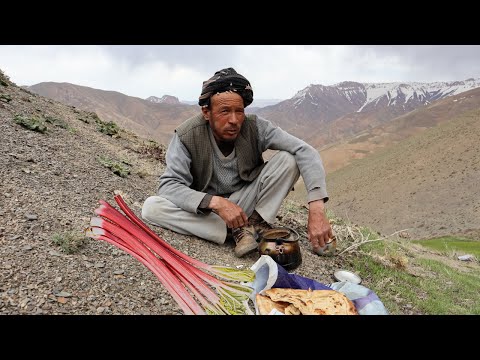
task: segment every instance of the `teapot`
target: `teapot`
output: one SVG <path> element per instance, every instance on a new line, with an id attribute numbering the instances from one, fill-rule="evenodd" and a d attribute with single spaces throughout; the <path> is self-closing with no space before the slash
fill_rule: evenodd
<path id="1" fill-rule="evenodd" d="M 259 245 L 258 247 L 260 255 L 269 255 L 277 263 L 282 266 L 285 270 L 290 271 L 295 269 L 301 265 L 302 261 L 299 240 L 299 234 L 293 229 L 285 227 L 266 229 L 259 234 Z"/>

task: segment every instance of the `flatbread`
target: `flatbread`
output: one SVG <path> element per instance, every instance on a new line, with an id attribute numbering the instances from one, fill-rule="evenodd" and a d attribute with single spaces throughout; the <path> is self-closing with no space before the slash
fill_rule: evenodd
<path id="1" fill-rule="evenodd" d="M 272 288 L 265 291 L 263 295 L 257 294 L 256 298 L 257 302 L 258 313 L 262 315 L 269 314 L 273 308 L 287 315 L 359 315 L 352 301 L 347 298 L 344 294 L 334 290 L 311 290 L 276 288 Z"/>
<path id="2" fill-rule="evenodd" d="M 289 306 L 291 304 L 289 303 L 280 301 L 276 302 L 272 301 L 268 296 L 257 294 L 256 297 L 256 301 L 257 307 L 259 311 L 259 315 L 269 315 L 272 310 L 275 309 L 281 312 L 281 313 L 285 313 L 285 308 Z"/>

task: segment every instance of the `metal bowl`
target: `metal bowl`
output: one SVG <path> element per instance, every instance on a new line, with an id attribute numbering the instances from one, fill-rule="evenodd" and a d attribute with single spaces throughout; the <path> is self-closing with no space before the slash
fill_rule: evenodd
<path id="1" fill-rule="evenodd" d="M 361 282 L 361 278 L 356 274 L 347 270 L 339 270 L 334 273 L 334 278 L 339 281 L 344 281 L 356 284 L 360 284 Z"/>

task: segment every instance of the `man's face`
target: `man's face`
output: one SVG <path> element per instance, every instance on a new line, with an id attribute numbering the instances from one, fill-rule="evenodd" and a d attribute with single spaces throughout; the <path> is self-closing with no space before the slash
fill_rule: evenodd
<path id="1" fill-rule="evenodd" d="M 215 137 L 217 141 L 234 141 L 238 135 L 245 118 L 243 98 L 240 95 L 234 92 L 225 92 L 213 95 L 210 100 L 210 109 L 202 108 L 202 111 L 205 118 L 209 123 Z"/>

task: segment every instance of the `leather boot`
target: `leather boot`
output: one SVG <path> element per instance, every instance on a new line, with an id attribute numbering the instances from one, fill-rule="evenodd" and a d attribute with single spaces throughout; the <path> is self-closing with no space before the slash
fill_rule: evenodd
<path id="1" fill-rule="evenodd" d="M 260 215 L 257 211 L 254 211 L 248 220 L 249 220 L 249 225 L 253 225 L 258 235 L 260 236 L 263 231 L 270 229 L 272 229 L 272 226 L 265 221 Z"/>
<path id="2" fill-rule="evenodd" d="M 236 248 L 235 246 L 234 252 L 237 257 L 242 257 L 257 250 L 258 248 L 257 238 L 258 236 L 255 230 L 254 226 L 250 225 L 233 229 L 232 232 L 233 237 L 236 243 Z"/>

